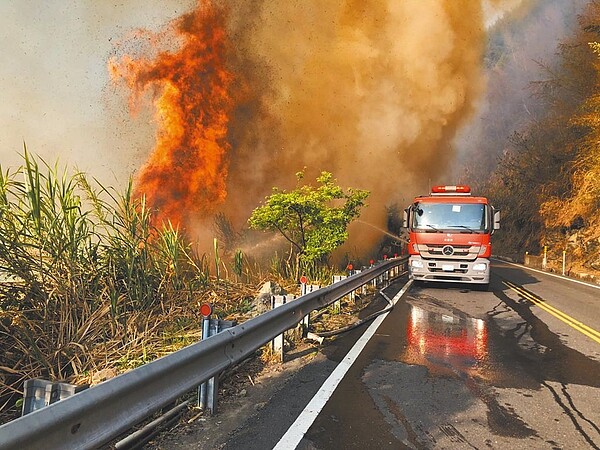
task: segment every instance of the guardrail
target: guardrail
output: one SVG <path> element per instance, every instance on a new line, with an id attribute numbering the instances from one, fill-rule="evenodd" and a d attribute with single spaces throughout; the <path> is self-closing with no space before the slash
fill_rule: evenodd
<path id="1" fill-rule="evenodd" d="M 326 306 L 394 268 L 406 264 L 407 257 L 382 261 L 375 266 L 330 286 L 320 289 L 204 340 L 161 358 L 10 422 L 0 427 L 0 449 L 12 450 L 57 448 L 66 449 L 88 449 L 97 448 L 111 441 L 135 425 L 209 379 L 244 359 L 276 336 L 298 324 L 304 316 L 315 310 Z"/>
<path id="2" fill-rule="evenodd" d="M 600 284 L 600 278 L 593 273 L 594 269 L 588 270 L 581 268 L 574 268 L 573 252 L 571 248 L 549 250 L 548 246 L 544 246 L 541 255 L 533 255 L 526 252 L 523 259 L 523 263 L 525 266 L 556 273 L 565 276 L 596 284 Z"/>

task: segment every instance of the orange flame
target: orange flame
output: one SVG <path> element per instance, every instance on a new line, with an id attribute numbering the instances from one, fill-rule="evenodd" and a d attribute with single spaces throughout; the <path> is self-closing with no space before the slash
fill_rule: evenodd
<path id="1" fill-rule="evenodd" d="M 156 146 L 136 179 L 136 195 L 145 195 L 149 206 L 157 210 L 156 223 L 168 220 L 175 225 L 184 225 L 190 218 L 209 215 L 226 197 L 226 180 L 228 169 L 228 154 L 230 146 L 227 140 L 228 122 L 234 105 L 229 92 L 234 76 L 227 70 L 226 59 L 229 44 L 225 24 L 225 11 L 217 7 L 209 0 L 199 0 L 194 10 L 176 19 L 171 30 L 180 45 L 176 51 L 161 51 L 155 47 L 164 41 L 165 34 L 146 37 L 155 54 L 154 58 L 146 56 L 135 59 L 128 55 L 109 60 L 109 69 L 113 81 L 124 80 L 130 90 L 130 107 L 133 112 L 140 98 L 148 92 L 153 93 L 157 126 Z"/>

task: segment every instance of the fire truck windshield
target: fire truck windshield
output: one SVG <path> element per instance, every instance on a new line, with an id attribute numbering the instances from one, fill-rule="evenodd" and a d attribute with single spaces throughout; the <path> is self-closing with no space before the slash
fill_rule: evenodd
<path id="1" fill-rule="evenodd" d="M 439 232 L 443 230 L 459 230 L 466 233 L 481 233 L 486 231 L 486 209 L 484 204 L 472 203 L 440 203 L 418 202 L 413 205 L 412 226 L 412 230 L 421 230 L 425 232 Z"/>

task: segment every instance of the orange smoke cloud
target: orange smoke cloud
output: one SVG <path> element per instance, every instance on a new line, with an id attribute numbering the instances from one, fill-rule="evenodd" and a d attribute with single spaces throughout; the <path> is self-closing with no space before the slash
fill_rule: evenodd
<path id="1" fill-rule="evenodd" d="M 124 80 L 131 91 L 130 106 L 134 111 L 146 92 L 152 93 L 156 110 L 155 117 L 157 124 L 156 146 L 136 179 L 136 193 L 145 195 L 149 206 L 156 209 L 158 222 L 168 220 L 177 225 L 184 225 L 190 216 L 210 214 L 225 199 L 229 145 L 226 138 L 233 103 L 229 90 L 233 77 L 226 65 L 229 43 L 225 28 L 226 16 L 223 9 L 216 6 L 209 0 L 200 0 L 196 9 L 176 20 L 163 35 L 152 35 L 140 31 L 138 37 L 145 37 L 156 56 L 135 58 L 128 55 L 110 60 L 109 68 L 113 81 Z M 169 37 L 180 44 L 175 51 L 159 49 L 161 43 L 170 42 Z"/>
<path id="2" fill-rule="evenodd" d="M 174 22 L 170 45 L 179 49 L 142 58 L 123 57 L 110 63 L 114 78 L 124 79 L 132 91 L 132 107 L 151 88 L 156 94 L 158 133 L 156 148 L 140 174 L 137 187 L 161 213 L 161 217 L 184 224 L 201 234 L 207 225 L 200 222 L 222 209 L 238 228 L 274 185 L 285 189 L 294 185 L 294 173 L 306 167 L 309 180 L 324 169 L 333 173 L 341 185 L 370 190 L 369 206 L 362 219 L 383 229 L 386 223 L 385 206 L 398 202 L 403 206 L 414 194 L 426 192 L 430 181 L 452 183 L 448 168 L 455 155 L 451 141 L 460 127 L 468 120 L 485 86 L 483 66 L 486 15 L 480 1 L 398 0 L 327 0 L 230 2 L 199 0 L 195 9 Z M 359 224 L 349 234 L 357 253 L 371 248 L 383 235 Z M 501 15 L 525 0 L 487 0 L 487 8 Z M 164 42 L 166 34 L 141 36 L 153 44 Z"/>
<path id="3" fill-rule="evenodd" d="M 469 0 L 442 2 L 435 0 L 304 0 L 300 2 L 259 2 L 249 19 L 240 18 L 232 25 L 244 47 L 245 57 L 234 72 L 251 79 L 258 106 L 236 141 L 230 172 L 229 194 L 226 204 L 234 206 L 226 212 L 243 222 L 243 208 L 252 208 L 269 192 L 270 186 L 289 187 L 294 181 L 292 174 L 306 166 L 309 179 L 323 169 L 332 172 L 341 185 L 370 190 L 369 205 L 361 217 L 364 221 L 380 228 L 386 227 L 386 207 L 396 202 L 403 206 L 416 194 L 426 192 L 429 180 L 440 182 L 447 175 L 449 164 L 455 157 L 451 141 L 457 129 L 468 119 L 480 94 L 484 90 L 483 65 L 485 34 L 483 11 L 480 2 Z M 362 254 L 383 238 L 383 234 L 358 222 L 350 229 L 351 251 Z M 238 131 L 245 116 L 236 116 L 231 128 Z M 248 174 L 244 166 L 251 157 L 254 170 Z"/>

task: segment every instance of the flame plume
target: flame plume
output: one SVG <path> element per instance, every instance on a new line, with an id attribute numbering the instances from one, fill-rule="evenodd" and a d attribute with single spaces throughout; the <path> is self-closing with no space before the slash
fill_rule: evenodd
<path id="1" fill-rule="evenodd" d="M 197 8 L 175 20 L 169 30 L 160 35 L 152 35 L 141 31 L 138 37 L 145 37 L 155 54 L 153 58 L 146 56 L 137 58 L 127 55 L 109 60 L 109 68 L 113 81 L 124 80 L 131 91 L 130 108 L 134 111 L 141 98 L 149 92 L 153 95 L 157 127 L 156 146 L 136 179 L 136 195 L 145 195 L 149 206 L 156 209 L 158 222 L 169 220 L 175 225 L 184 225 L 191 215 L 208 215 L 225 199 L 229 144 L 226 137 L 233 103 L 229 90 L 234 78 L 225 65 L 229 44 L 225 25 L 226 13 L 208 0 L 199 0 Z M 172 35 L 182 44 L 174 51 L 156 49 L 163 42 L 172 42 Z"/>

